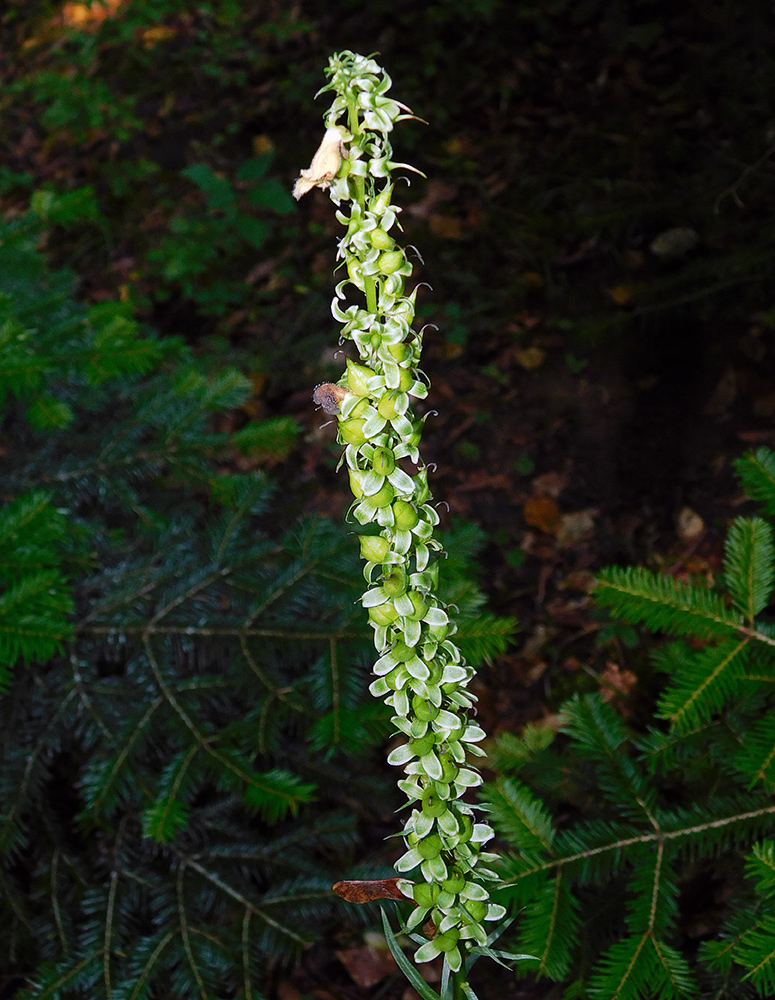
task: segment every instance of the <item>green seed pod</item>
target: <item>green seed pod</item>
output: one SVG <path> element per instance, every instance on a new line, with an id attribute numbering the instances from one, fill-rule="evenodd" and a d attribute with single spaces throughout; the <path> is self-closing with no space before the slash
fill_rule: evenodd
<path id="1" fill-rule="evenodd" d="M 390 602 L 370 608 L 368 612 L 371 621 L 376 625 L 385 627 L 391 624 L 398 618 L 398 613 Z"/>
<path id="2" fill-rule="evenodd" d="M 373 201 L 371 207 L 375 215 L 379 216 L 383 215 L 391 203 L 393 184 L 388 184 Z"/>
<path id="3" fill-rule="evenodd" d="M 380 415 L 387 420 L 391 420 L 398 416 L 399 412 L 395 404 L 395 397 L 391 394 L 387 394 L 382 396 L 378 404 L 377 408 Z"/>
<path id="4" fill-rule="evenodd" d="M 433 939 L 440 951 L 445 953 L 450 951 L 457 946 L 460 931 L 456 928 L 452 928 L 442 934 L 438 935 Z"/>
<path id="5" fill-rule="evenodd" d="M 471 917 L 475 922 L 480 923 L 484 918 L 487 912 L 487 902 L 476 900 L 468 900 L 465 904 L 465 908 Z"/>
<path id="6" fill-rule="evenodd" d="M 418 739 L 410 740 L 408 745 L 411 752 L 417 756 L 422 757 L 428 754 L 433 748 L 435 744 L 435 738 L 433 734 L 428 734 Z"/>
<path id="7" fill-rule="evenodd" d="M 398 663 L 403 663 L 410 659 L 414 654 L 414 650 L 401 640 L 397 641 L 391 649 L 391 654 Z"/>
<path id="8" fill-rule="evenodd" d="M 448 807 L 447 803 L 436 795 L 432 787 L 424 793 L 422 799 L 422 812 L 434 818 L 437 818 L 447 811 Z"/>
<path id="9" fill-rule="evenodd" d="M 419 515 L 412 504 L 407 501 L 398 499 L 394 502 L 392 507 L 396 527 L 402 531 L 410 530 L 416 526 L 419 520 Z"/>
<path id="10" fill-rule="evenodd" d="M 442 774 L 441 780 L 446 783 L 452 783 L 457 776 L 459 769 L 457 765 L 446 756 L 441 756 Z"/>
<path id="11" fill-rule="evenodd" d="M 348 473 L 351 491 L 356 499 L 360 499 L 363 495 L 361 481 L 364 473 L 359 470 L 348 469 Z"/>
<path id="12" fill-rule="evenodd" d="M 430 702 L 418 695 L 414 695 L 412 702 L 412 706 L 414 713 L 419 720 L 426 722 L 434 721 L 439 712 L 439 708 L 433 706 Z M 395 654 L 395 646 L 392 654 Z"/>
<path id="13" fill-rule="evenodd" d="M 371 232 L 370 236 L 372 244 L 374 247 L 380 250 L 390 250 L 394 244 L 393 238 L 384 230 L 379 227 Z"/>
<path id="14" fill-rule="evenodd" d="M 389 672 L 385 677 L 388 684 L 393 690 L 397 690 L 397 686 L 404 670 L 403 666 L 399 665 Z"/>
<path id="15" fill-rule="evenodd" d="M 379 271 L 384 275 L 388 275 L 395 272 L 403 265 L 405 258 L 402 250 L 390 250 L 383 253 L 379 259 L 378 264 Z"/>
<path id="16" fill-rule="evenodd" d="M 374 563 L 379 563 L 383 562 L 390 548 L 390 545 L 387 539 L 381 536 L 373 536 L 363 535 L 359 537 L 361 557 L 365 560 Z"/>
<path id="17" fill-rule="evenodd" d="M 460 827 L 459 840 L 460 843 L 467 843 L 471 838 L 473 831 L 473 826 L 470 817 L 464 813 L 458 817 Z"/>
<path id="18" fill-rule="evenodd" d="M 386 481 L 379 490 L 368 498 L 375 507 L 383 508 L 389 506 L 393 501 L 395 494 L 395 489 L 390 483 Z"/>
<path id="19" fill-rule="evenodd" d="M 440 855 L 443 847 L 440 837 L 436 834 L 431 834 L 418 842 L 417 849 L 420 854 L 425 860 L 429 860 Z"/>
<path id="20" fill-rule="evenodd" d="M 350 418 L 339 423 L 339 431 L 342 441 L 348 444 L 359 445 L 364 444 L 366 439 L 363 433 L 364 419 L 360 418 Z"/>
<path id="21" fill-rule="evenodd" d="M 424 882 L 420 883 L 415 883 L 413 887 L 413 898 L 417 905 L 425 909 L 429 909 L 435 904 L 439 894 L 439 886 L 436 884 L 430 884 Z"/>
<path id="22" fill-rule="evenodd" d="M 419 621 L 424 617 L 428 610 L 430 605 L 428 600 L 418 591 L 412 590 L 408 595 L 414 609 L 412 613 L 406 616 L 411 620 L 415 621 Z"/>
<path id="23" fill-rule="evenodd" d="M 454 874 L 442 883 L 443 890 L 455 895 L 463 889 L 466 884 L 465 878 L 459 874 Z"/>
<path id="24" fill-rule="evenodd" d="M 400 391 L 405 392 L 409 390 L 414 381 L 413 373 L 407 368 L 402 368 L 399 377 L 399 385 L 398 387 Z"/>
<path id="25" fill-rule="evenodd" d="M 385 592 L 391 597 L 399 597 L 405 592 L 406 588 L 404 574 L 398 570 L 394 570 L 384 579 L 382 585 Z"/>
<path id="26" fill-rule="evenodd" d="M 371 461 L 372 467 L 378 475 L 389 476 L 395 470 L 396 464 L 395 458 L 392 451 L 383 447 L 378 447 L 374 449 Z"/>
<path id="27" fill-rule="evenodd" d="M 353 394 L 363 397 L 369 395 L 368 380 L 376 374 L 372 369 L 366 366 L 358 364 L 348 359 L 346 367 L 347 371 L 346 375 L 348 387 Z"/>
<path id="28" fill-rule="evenodd" d="M 403 341 L 398 343 L 388 345 L 388 351 L 393 358 L 400 363 L 408 357 L 411 352 L 410 346 Z"/>

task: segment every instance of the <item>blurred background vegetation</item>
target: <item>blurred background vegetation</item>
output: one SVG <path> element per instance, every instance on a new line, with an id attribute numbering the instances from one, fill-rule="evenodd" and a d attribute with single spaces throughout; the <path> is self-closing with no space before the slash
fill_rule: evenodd
<path id="1" fill-rule="evenodd" d="M 90 315 L 94 334 L 120 315 L 148 348 L 143 365 L 99 376 L 123 378 L 115 435 L 136 393 L 170 392 L 184 367 L 203 416 L 195 430 L 207 469 L 150 463 L 113 506 L 104 500 L 110 482 L 79 484 L 68 461 L 91 448 L 80 413 L 110 413 L 110 401 L 59 368 L 53 337 L 42 369 L 52 404 L 33 414 L 22 390 L 5 426 L 6 501 L 61 476 L 74 488 L 52 499 L 70 512 L 108 566 L 163 548 L 167 575 L 182 557 L 176 489 L 186 494 L 186 525 L 206 525 L 208 503 L 237 507 L 277 545 L 272 573 L 307 555 L 294 534 L 300 518 L 329 517 L 340 524 L 348 503 L 332 429 L 310 403 L 315 384 L 337 379 L 344 365 L 330 311 L 338 225 L 325 193 L 315 191 L 296 206 L 288 191 L 318 145 L 325 101 L 313 102 L 329 54 L 341 48 L 377 53 L 394 80 L 394 95 L 429 123 L 405 123 L 395 137 L 396 152 L 428 175 L 398 190 L 406 242 L 415 246 L 421 321 L 429 324 L 424 365 L 432 381 L 424 458 L 437 466 L 432 489 L 450 507 L 445 526 L 461 539 L 461 563 L 449 575 L 473 618 L 482 602 L 473 572 L 496 614 L 521 621 L 514 643 L 473 636 L 471 655 L 492 659 L 477 681 L 482 725 L 493 734 L 518 731 L 527 720 L 553 726 L 560 701 L 576 692 L 605 691 L 637 721 L 653 706 L 654 676 L 634 630 L 601 619 L 588 596 L 593 572 L 610 562 L 644 562 L 680 577 L 717 574 L 726 524 L 744 503 L 731 464 L 749 445 L 775 444 L 773 110 L 775 31 L 768 2 L 696 1 L 670 6 L 645 0 L 487 0 L 290 2 L 119 0 L 72 3 L 8 0 L 0 17 L 0 209 L 13 259 L 61 273 L 77 316 Z M 319 753 L 322 780 L 301 768 L 299 782 L 339 789 L 303 814 L 308 833 L 343 806 L 355 761 L 386 802 L 361 802 L 359 828 L 332 833 L 320 882 L 373 856 L 372 872 L 390 870 L 382 838 L 390 831 L 391 791 L 374 746 L 367 762 L 335 738 L 325 639 L 313 658 L 300 655 L 289 675 L 316 692 L 318 716 L 277 735 L 277 766 L 292 733 L 295 759 Z M 374 995 L 342 959 L 361 939 L 335 923 L 305 954 L 305 978 L 293 980 L 267 958 L 277 946 L 271 933 L 253 956 L 267 991 L 337 987 L 353 998 Z M 89 542 L 70 542 L 66 576 L 81 581 L 80 607 L 110 587 L 89 577 Z M 279 500 L 266 520 L 263 493 L 249 501 L 222 477 L 263 477 Z M 88 753 L 51 757 L 53 772 L 81 789 Z M 235 727 L 242 694 L 203 710 L 205 721 Z M 28 889 L 51 870 L 51 852 L 35 861 L 18 847 Z M 0 982 L 0 997 L 19 989 L 24 961 L 13 959 Z M 384 720 L 362 718 L 357 732 L 385 738 Z M 35 291 L 7 279 L 3 292 L 34 303 Z M 202 385 L 227 370 L 234 380 L 209 397 Z M 164 422 L 151 414 L 135 440 L 150 441 Z M 62 315 L 52 308 L 37 317 L 38 328 L 54 330 Z M 131 381 L 157 366 L 162 390 Z M 137 925 L 150 955 L 155 946 L 148 915 Z M 145 519 L 142 540 L 125 537 L 138 510 Z M 29 454 L 48 455 L 56 476 L 30 465 Z M 351 567 L 344 532 L 329 550 Z M 362 675 L 347 688 L 353 711 L 363 692 Z M 251 739 L 244 722 L 234 739 L 248 758 Z M 84 806 L 59 802 L 56 826 Z M 61 947 L 42 949 L 57 979 Z M 198 981 L 167 973 L 172 993 Z M 143 766 L 158 783 L 164 752 Z M 147 811 L 154 794 L 140 784 L 134 791 Z M 86 863 L 95 840 L 70 847 Z M 290 880 L 302 878 L 301 856 L 293 855 Z M 188 808 L 216 808 L 191 792 Z M 381 996 L 401 995 L 390 977 Z M 464 564 L 479 547 L 478 571 Z M 100 450 L 113 425 L 104 417 Z M 299 894 L 299 921 L 311 921 Z M 125 974 L 138 983 L 143 963 Z"/>

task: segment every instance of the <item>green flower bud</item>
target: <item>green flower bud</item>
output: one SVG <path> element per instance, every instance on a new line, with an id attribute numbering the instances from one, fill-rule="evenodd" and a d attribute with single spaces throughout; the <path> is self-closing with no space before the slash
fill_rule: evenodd
<path id="1" fill-rule="evenodd" d="M 372 203 L 372 210 L 376 216 L 383 215 L 391 203 L 393 185 L 391 184 L 384 188 Z"/>
<path id="2" fill-rule="evenodd" d="M 379 490 L 368 498 L 373 505 L 380 508 L 389 506 L 393 501 L 395 494 L 395 489 L 387 480 Z"/>
<path id="3" fill-rule="evenodd" d="M 473 831 L 473 826 L 470 817 L 465 814 L 458 816 L 459 823 L 461 830 L 459 837 L 459 843 L 467 843 L 471 838 Z"/>
<path id="4" fill-rule="evenodd" d="M 349 257 L 347 261 L 347 272 L 351 280 L 357 284 L 362 283 L 362 273 L 360 263 L 357 258 Z"/>
<path id="5" fill-rule="evenodd" d="M 387 275 L 395 272 L 403 265 L 405 258 L 402 250 L 391 250 L 383 253 L 380 257 L 378 263 L 379 270 L 382 274 Z"/>
<path id="6" fill-rule="evenodd" d="M 371 232 L 370 236 L 372 244 L 374 247 L 380 250 L 390 250 L 394 244 L 393 238 L 384 230 L 379 227 Z"/>
<path id="7" fill-rule="evenodd" d="M 358 364 L 348 359 L 346 367 L 347 371 L 346 375 L 348 387 L 353 394 L 360 396 L 367 396 L 369 393 L 368 380 L 376 374 L 374 371 L 366 366 Z"/>
<path id="8" fill-rule="evenodd" d="M 371 461 L 374 471 L 380 475 L 389 476 L 394 470 L 396 466 L 395 458 L 392 451 L 383 447 L 378 447 L 374 449 Z"/>
<path id="9" fill-rule="evenodd" d="M 390 548 L 389 540 L 381 536 L 360 535 L 359 539 L 361 556 L 364 560 L 375 563 L 379 563 L 383 562 Z"/>
<path id="10" fill-rule="evenodd" d="M 440 855 L 443 847 L 440 837 L 436 834 L 431 834 L 417 843 L 417 849 L 420 854 L 425 860 L 429 860 Z"/>
<path id="11" fill-rule="evenodd" d="M 365 443 L 366 439 L 363 433 L 363 426 L 365 422 L 363 418 L 350 418 L 339 423 L 339 431 L 342 441 L 348 444 L 359 445 Z"/>

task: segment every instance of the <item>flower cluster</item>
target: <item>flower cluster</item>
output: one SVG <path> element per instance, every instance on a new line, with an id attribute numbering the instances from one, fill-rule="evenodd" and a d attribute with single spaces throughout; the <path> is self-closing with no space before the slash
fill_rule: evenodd
<path id="1" fill-rule="evenodd" d="M 388 761 L 403 768 L 405 776 L 398 784 L 413 805 L 403 833 L 407 849 L 395 865 L 401 873 L 419 868 L 424 881 L 401 883 L 402 889 L 417 904 L 408 921 L 408 930 L 432 924 L 434 936 L 421 945 L 414 958 L 423 963 L 442 953 L 453 972 L 462 967 L 461 947 L 487 942 L 482 920 L 499 920 L 505 909 L 492 903 L 482 881 L 493 876 L 484 864 L 493 859 L 481 849 L 494 833 L 488 824 L 475 821 L 476 806 L 465 801 L 466 792 L 482 780 L 467 758 L 484 755 L 478 744 L 486 734 L 467 714 L 476 699 L 465 689 L 473 674 L 452 639 L 456 628 L 437 595 L 440 543 L 433 538 L 437 519 L 419 449 L 423 421 L 413 415 L 409 399 L 424 399 L 428 390 L 419 368 L 423 332 L 414 330 L 415 293 L 405 294 L 405 280 L 413 269 L 394 237 L 400 209 L 392 204 L 392 170 L 409 165 L 393 163 L 389 136 L 396 121 L 413 116 L 409 110 L 386 95 L 392 81 L 374 60 L 345 51 L 331 58 L 327 72 L 335 99 L 325 119 L 327 134 L 310 168 L 302 173 L 300 184 L 327 188 L 338 207 L 337 220 L 347 229 L 337 250 L 348 275 L 337 285 L 332 310 L 344 337 L 356 343 L 361 363 L 349 361 L 340 385 L 318 387 L 317 399 L 338 417 L 338 430 L 355 502 L 351 514 L 368 531 L 359 537 L 367 587 L 362 599 L 373 627 L 378 657 L 370 690 L 393 708 L 393 724 L 408 740 L 389 754 Z M 360 300 L 348 304 L 348 294 Z"/>

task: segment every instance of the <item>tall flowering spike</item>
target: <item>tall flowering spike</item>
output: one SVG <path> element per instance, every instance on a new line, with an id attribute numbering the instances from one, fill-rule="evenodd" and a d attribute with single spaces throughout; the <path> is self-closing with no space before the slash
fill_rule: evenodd
<path id="1" fill-rule="evenodd" d="M 328 188 L 344 231 L 337 254 L 345 263 L 346 277 L 337 285 L 331 311 L 359 352 L 360 363 L 350 362 L 338 386 L 318 387 L 316 401 L 337 414 L 339 435 L 354 497 L 352 515 L 362 525 L 375 526 L 360 539 L 367 588 L 362 599 L 372 624 L 378 657 L 370 690 L 392 707 L 394 726 L 408 738 L 387 759 L 404 771 L 399 784 L 413 807 L 403 829 L 406 851 L 395 864 L 399 874 L 419 870 L 421 881 L 403 882 L 403 891 L 417 903 L 408 921 L 409 930 L 433 925 L 436 933 L 417 950 L 415 960 L 423 963 L 443 953 L 450 970 L 459 971 L 466 948 L 487 942 L 483 922 L 504 916 L 504 907 L 491 903 L 483 882 L 495 877 L 484 865 L 494 859 L 481 848 L 494 835 L 490 826 L 475 819 L 476 806 L 465 801 L 466 792 L 482 780 L 468 758 L 484 755 L 477 745 L 486 735 L 468 714 L 475 700 L 466 687 L 474 673 L 453 641 L 456 626 L 437 595 L 440 543 L 433 537 L 437 519 L 419 449 L 423 421 L 412 412 L 411 400 L 426 397 L 428 389 L 419 372 L 423 333 L 413 329 L 415 293 L 406 295 L 405 282 L 413 269 L 396 238 L 400 208 L 392 204 L 392 170 L 409 166 L 395 163 L 389 137 L 396 122 L 414 115 L 387 95 L 392 81 L 374 60 L 346 51 L 332 57 L 326 72 L 335 98 L 325 118 L 326 138 L 297 185 L 297 197 L 315 185 Z"/>

